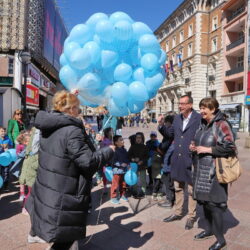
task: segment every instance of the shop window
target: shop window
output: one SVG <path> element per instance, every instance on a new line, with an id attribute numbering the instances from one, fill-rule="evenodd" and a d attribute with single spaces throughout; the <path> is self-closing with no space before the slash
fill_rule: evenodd
<path id="1" fill-rule="evenodd" d="M 13 58 L 9 58 L 8 65 L 8 73 L 9 75 L 13 75 L 14 73 L 14 59 Z"/>

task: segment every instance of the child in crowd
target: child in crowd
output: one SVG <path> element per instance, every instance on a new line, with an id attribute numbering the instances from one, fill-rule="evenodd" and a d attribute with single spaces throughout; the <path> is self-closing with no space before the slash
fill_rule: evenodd
<path id="1" fill-rule="evenodd" d="M 133 162 L 137 163 L 138 167 L 138 171 L 137 172 L 138 176 L 138 180 L 140 184 L 140 187 L 138 191 L 138 185 L 134 186 L 136 187 L 136 191 L 135 198 L 144 198 L 146 193 L 146 172 L 148 157 L 148 149 L 144 143 L 145 139 L 144 138 L 144 134 L 140 132 L 137 132 L 135 138 L 135 144 L 131 145 L 131 146 L 128 152 L 129 158 L 131 162 Z"/>
<path id="2" fill-rule="evenodd" d="M 115 204 L 119 204 L 119 198 L 125 201 L 129 201 L 128 200 L 126 196 L 126 184 L 124 180 L 124 174 L 126 173 L 128 165 L 129 165 L 129 160 L 127 151 L 124 147 L 124 141 L 121 135 L 115 135 L 113 139 L 113 140 L 115 147 L 115 151 L 113 161 L 113 176 L 111 188 L 111 203 Z M 116 193 L 118 192 L 119 194 Z"/>
<path id="3" fill-rule="evenodd" d="M 12 142 L 9 138 L 6 133 L 6 129 L 2 127 L 0 127 L 0 153 L 3 153 L 9 149 L 13 147 L 13 143 Z M 2 177 L 3 181 L 3 187 L 4 189 L 7 188 L 8 184 L 9 171 L 9 167 L 4 167 L 0 165 L 0 173 Z"/>
<path id="4" fill-rule="evenodd" d="M 29 142 L 30 138 L 30 134 L 28 133 L 22 133 L 16 138 L 16 142 L 18 143 L 16 146 L 16 151 L 17 155 L 22 153 L 25 149 Z M 20 193 L 19 200 L 22 201 L 24 200 L 25 196 L 25 185 L 21 184 L 20 185 Z"/>
<path id="5" fill-rule="evenodd" d="M 110 127 L 106 128 L 105 128 L 103 132 L 104 136 L 102 141 L 100 143 L 100 148 L 106 147 L 112 145 L 113 143 L 113 139 L 114 133 L 112 128 Z M 102 177 L 102 179 L 104 188 L 103 193 L 106 194 L 107 194 L 107 181 L 106 177 L 104 173 L 105 169 L 105 166 L 103 166 L 103 167 L 99 172 L 98 170 L 97 180 L 98 178 L 100 183 Z"/>
<path id="6" fill-rule="evenodd" d="M 25 208 L 24 207 L 25 203 L 29 196 L 31 192 L 32 187 L 35 181 L 37 175 L 38 163 L 38 153 L 40 146 L 40 130 L 39 130 L 34 127 L 31 130 L 30 138 L 26 148 L 25 149 L 25 158 L 22 167 L 21 174 L 19 178 L 20 186 L 24 186 L 23 187 L 27 186 L 28 188 L 28 192 L 29 193 L 25 194 L 25 188 L 23 188 L 23 192 L 22 195 L 24 196 L 23 203 L 23 207 L 22 212 L 23 214 L 27 214 L 27 212 Z"/>
<path id="7" fill-rule="evenodd" d="M 160 143 L 159 142 L 157 138 L 157 132 L 153 131 L 150 134 L 150 140 L 147 141 L 146 144 L 147 147 L 149 152 L 148 167 L 147 169 L 149 177 L 149 185 L 151 185 L 153 184 L 152 171 L 152 158 L 155 152 L 157 152 L 157 149 Z"/>
<path id="8" fill-rule="evenodd" d="M 155 200 L 161 201 L 163 196 L 162 191 L 161 172 L 163 160 L 163 153 L 161 150 L 161 146 L 160 144 L 154 152 L 153 151 L 152 162 L 152 170 L 153 186 L 152 199 Z"/>

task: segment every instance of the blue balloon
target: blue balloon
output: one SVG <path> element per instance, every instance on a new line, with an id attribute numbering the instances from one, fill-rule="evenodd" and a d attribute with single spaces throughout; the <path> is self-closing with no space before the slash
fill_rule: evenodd
<path id="1" fill-rule="evenodd" d="M 114 79 L 117 81 L 126 81 L 130 79 L 132 75 L 132 69 L 130 65 L 124 63 L 120 63 L 122 64 L 117 65 L 114 71 Z"/>
<path id="2" fill-rule="evenodd" d="M 125 175 L 124 178 L 125 182 L 130 186 L 132 186 L 136 184 L 137 184 L 138 178 L 137 179 L 137 174 L 133 171 L 132 170 L 128 170 Z"/>
<path id="3" fill-rule="evenodd" d="M 137 163 L 133 162 L 130 163 L 131 170 L 135 172 L 136 173 L 138 169 L 138 167 Z"/>
<path id="4" fill-rule="evenodd" d="M 108 16 L 106 14 L 102 13 L 96 13 L 92 15 L 86 22 L 86 23 L 90 28 L 90 29 L 94 30 L 96 26 L 97 23 L 102 20 L 108 20 Z"/>
<path id="5" fill-rule="evenodd" d="M 158 52 L 159 54 L 160 50 L 160 46 L 158 41 L 156 37 L 152 34 L 146 34 L 141 37 L 140 36 L 139 43 L 139 47 L 141 48 L 142 52 L 147 53 L 151 53 Z"/>
<path id="6" fill-rule="evenodd" d="M 153 71 L 159 66 L 158 61 L 158 59 L 156 55 L 151 53 L 148 53 L 144 55 L 141 59 L 141 65 L 144 69 L 149 71 Z"/>
<path id="7" fill-rule="evenodd" d="M 157 92 L 157 90 L 153 90 L 155 91 L 148 91 L 149 99 L 151 99 L 156 96 Z"/>
<path id="8" fill-rule="evenodd" d="M 85 43 L 91 39 L 93 35 L 93 31 L 91 31 L 91 30 L 87 25 L 83 24 L 76 24 L 78 25 L 74 26 L 70 33 L 69 38 L 70 36 L 70 40 L 79 43 L 81 45 L 85 44 Z"/>
<path id="9" fill-rule="evenodd" d="M 100 20 L 96 25 L 96 33 L 100 38 L 102 40 L 109 43 L 113 41 L 114 37 L 113 32 L 114 30 L 112 22 L 108 20 Z"/>
<path id="10" fill-rule="evenodd" d="M 67 88 L 69 90 L 74 89 L 76 87 L 77 81 L 77 75 L 76 71 L 75 71 L 68 65 L 66 65 L 62 67 L 59 73 L 59 76 L 61 81 L 65 88 Z"/>
<path id="11" fill-rule="evenodd" d="M 139 48 L 138 47 L 137 43 L 136 45 L 133 45 L 133 46 L 130 50 L 129 54 L 133 65 L 136 67 L 139 65 L 140 65 L 140 60 L 142 56 Z"/>
<path id="12" fill-rule="evenodd" d="M 92 91 L 101 87 L 101 80 L 99 76 L 97 74 L 93 73 L 87 73 L 80 79 L 77 86 L 80 91 Z"/>
<path id="13" fill-rule="evenodd" d="M 114 24 L 120 21 L 126 21 L 132 24 L 133 22 L 133 21 L 130 16 L 123 12 L 117 11 L 119 12 L 115 12 L 112 14 L 111 15 L 109 19 L 113 24 Z"/>
<path id="14" fill-rule="evenodd" d="M 100 60 L 101 54 L 101 50 L 99 46 L 96 42 L 92 41 L 89 41 L 91 42 L 87 42 L 84 46 L 83 49 L 87 50 L 90 55 L 91 63 L 95 64 L 96 63 Z"/>
<path id="15" fill-rule="evenodd" d="M 133 113 L 138 113 L 142 110 L 144 109 L 144 102 L 136 101 L 131 98 L 129 98 L 128 103 L 128 107 L 130 112 Z"/>
<path id="16" fill-rule="evenodd" d="M 79 95 L 78 94 L 78 98 L 79 100 L 81 105 L 86 106 L 88 106 L 94 108 L 98 107 L 100 105 L 93 103 L 89 102 Z"/>
<path id="17" fill-rule="evenodd" d="M 88 68 L 91 63 L 91 56 L 88 49 L 81 48 L 74 50 L 71 55 L 69 59 L 70 63 L 70 65 L 74 68 L 79 69 L 81 69 L 79 70 Z"/>
<path id="18" fill-rule="evenodd" d="M 109 100 L 108 109 L 110 113 L 110 115 L 118 117 L 127 116 L 129 114 L 127 105 L 122 106 L 118 106 L 113 99 L 111 99 Z"/>
<path id="19" fill-rule="evenodd" d="M 3 184 L 3 179 L 1 175 L 0 177 L 0 190 L 2 188 Z"/>
<path id="20" fill-rule="evenodd" d="M 147 89 L 147 90 L 151 92 L 156 91 L 160 88 L 163 83 L 164 79 L 164 76 L 160 73 L 155 74 L 154 76 L 150 77 L 146 77 L 145 80 L 145 85 Z"/>
<path id="21" fill-rule="evenodd" d="M 161 53 L 159 61 L 160 66 L 161 65 L 165 65 L 167 57 L 166 53 L 164 53 L 166 52 L 161 49 Z"/>
<path id="22" fill-rule="evenodd" d="M 0 165 L 5 167 L 9 166 L 12 161 L 12 157 L 11 157 L 10 153 L 6 152 L 2 153 L 0 155 Z"/>
<path id="23" fill-rule="evenodd" d="M 130 95 L 135 101 L 139 101 L 144 102 L 148 100 L 148 94 L 147 90 L 145 86 L 142 82 L 136 81 L 132 82 L 129 86 L 129 91 Z"/>
<path id="24" fill-rule="evenodd" d="M 111 67 L 115 64 L 117 63 L 118 59 L 119 58 L 117 53 L 115 51 L 107 50 L 103 50 L 101 53 L 101 64 L 103 68 L 106 68 Z"/>
<path id="25" fill-rule="evenodd" d="M 130 23 L 127 21 L 120 21 L 116 23 L 115 22 L 114 29 L 114 34 L 117 39 L 122 41 L 125 40 L 130 40 L 132 38 L 133 34 L 133 29 L 131 23 Z"/>
<path id="26" fill-rule="evenodd" d="M 14 163 L 17 159 L 17 156 L 16 149 L 8 149 L 7 152 L 11 155 L 11 159 Z"/>
<path id="27" fill-rule="evenodd" d="M 70 60 L 70 57 L 74 50 L 75 51 L 76 49 L 80 49 L 81 48 L 79 44 L 75 42 L 68 42 L 64 48 L 64 54 L 68 60 L 69 58 Z"/>
<path id="28" fill-rule="evenodd" d="M 136 22 L 132 24 L 134 36 L 137 40 L 143 35 L 148 34 L 153 34 L 152 30 L 145 24 L 141 22 Z"/>
<path id="29" fill-rule="evenodd" d="M 60 61 L 60 65 L 61 67 L 67 65 L 68 63 L 68 62 L 65 55 L 63 54 L 65 53 L 61 54 L 59 61 Z"/>
<path id="30" fill-rule="evenodd" d="M 145 73 L 143 68 L 141 67 L 140 67 L 136 69 L 133 74 L 133 79 L 136 81 L 144 82 L 145 80 Z"/>
<path id="31" fill-rule="evenodd" d="M 109 167 L 105 167 L 104 173 L 106 177 L 106 178 L 108 181 L 112 181 L 113 177 L 113 171 L 111 166 L 107 166 Z"/>
<path id="32" fill-rule="evenodd" d="M 112 97 L 115 103 L 119 106 L 125 106 L 128 99 L 129 90 L 127 85 L 125 83 L 121 82 L 117 82 L 112 85 L 111 94 Z"/>

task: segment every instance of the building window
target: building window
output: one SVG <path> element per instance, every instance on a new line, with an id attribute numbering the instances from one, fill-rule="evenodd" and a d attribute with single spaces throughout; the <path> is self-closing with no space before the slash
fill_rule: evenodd
<path id="1" fill-rule="evenodd" d="M 176 22 L 174 20 L 171 24 L 171 28 L 174 29 L 176 26 Z"/>
<path id="2" fill-rule="evenodd" d="M 214 8 L 218 5 L 219 1 L 220 0 L 212 0 L 212 8 Z"/>
<path id="3" fill-rule="evenodd" d="M 182 13 L 178 18 L 178 19 L 181 24 L 184 20 L 184 14 Z"/>
<path id="4" fill-rule="evenodd" d="M 239 82 L 241 83 L 236 84 L 236 91 L 242 91 L 243 89 L 243 82 Z"/>
<path id="5" fill-rule="evenodd" d="M 191 5 L 188 9 L 187 11 L 188 15 L 192 15 L 194 12 L 194 7 Z"/>
<path id="6" fill-rule="evenodd" d="M 213 18 L 212 23 L 212 31 L 216 30 L 218 27 L 218 17 L 217 16 Z"/>
<path id="7" fill-rule="evenodd" d="M 192 47 L 192 43 L 189 43 L 188 46 L 188 57 L 192 56 L 193 52 L 192 49 L 193 51 Z"/>
<path id="8" fill-rule="evenodd" d="M 180 43 L 184 41 L 184 31 L 182 31 L 184 30 L 180 31 Z"/>
<path id="9" fill-rule="evenodd" d="M 174 52 L 172 55 L 172 58 L 173 66 L 176 62 L 176 56 Z"/>
<path id="10" fill-rule="evenodd" d="M 172 47 L 173 49 L 176 45 L 176 36 L 174 36 L 172 42 Z"/>
<path id="11" fill-rule="evenodd" d="M 169 50 L 169 41 L 166 42 L 166 46 L 165 49 L 167 53 Z"/>
<path id="12" fill-rule="evenodd" d="M 14 59 L 13 58 L 9 58 L 8 67 L 8 74 L 10 74 L 10 75 L 14 74 Z"/>
<path id="13" fill-rule="evenodd" d="M 193 35 L 193 26 L 194 25 L 190 24 L 188 30 L 188 35 L 189 37 Z"/>
<path id="14" fill-rule="evenodd" d="M 211 51 L 213 52 L 217 51 L 217 38 L 213 38 L 212 41 L 212 47 Z"/>
<path id="15" fill-rule="evenodd" d="M 214 89 L 213 91 L 209 91 L 210 95 L 210 97 L 215 98 L 216 98 L 216 91 Z"/>
<path id="16" fill-rule="evenodd" d="M 237 67 L 243 67 L 244 65 L 244 56 L 241 56 L 237 58 Z"/>

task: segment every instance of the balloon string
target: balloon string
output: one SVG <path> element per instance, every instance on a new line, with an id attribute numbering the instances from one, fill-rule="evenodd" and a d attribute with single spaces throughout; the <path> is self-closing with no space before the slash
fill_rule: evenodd
<path id="1" fill-rule="evenodd" d="M 103 126 L 101 130 L 99 131 L 101 135 L 103 132 L 103 128 L 107 125 L 109 121 L 112 117 L 112 115 L 111 115 Z M 114 132 L 115 134 L 115 131 Z"/>

